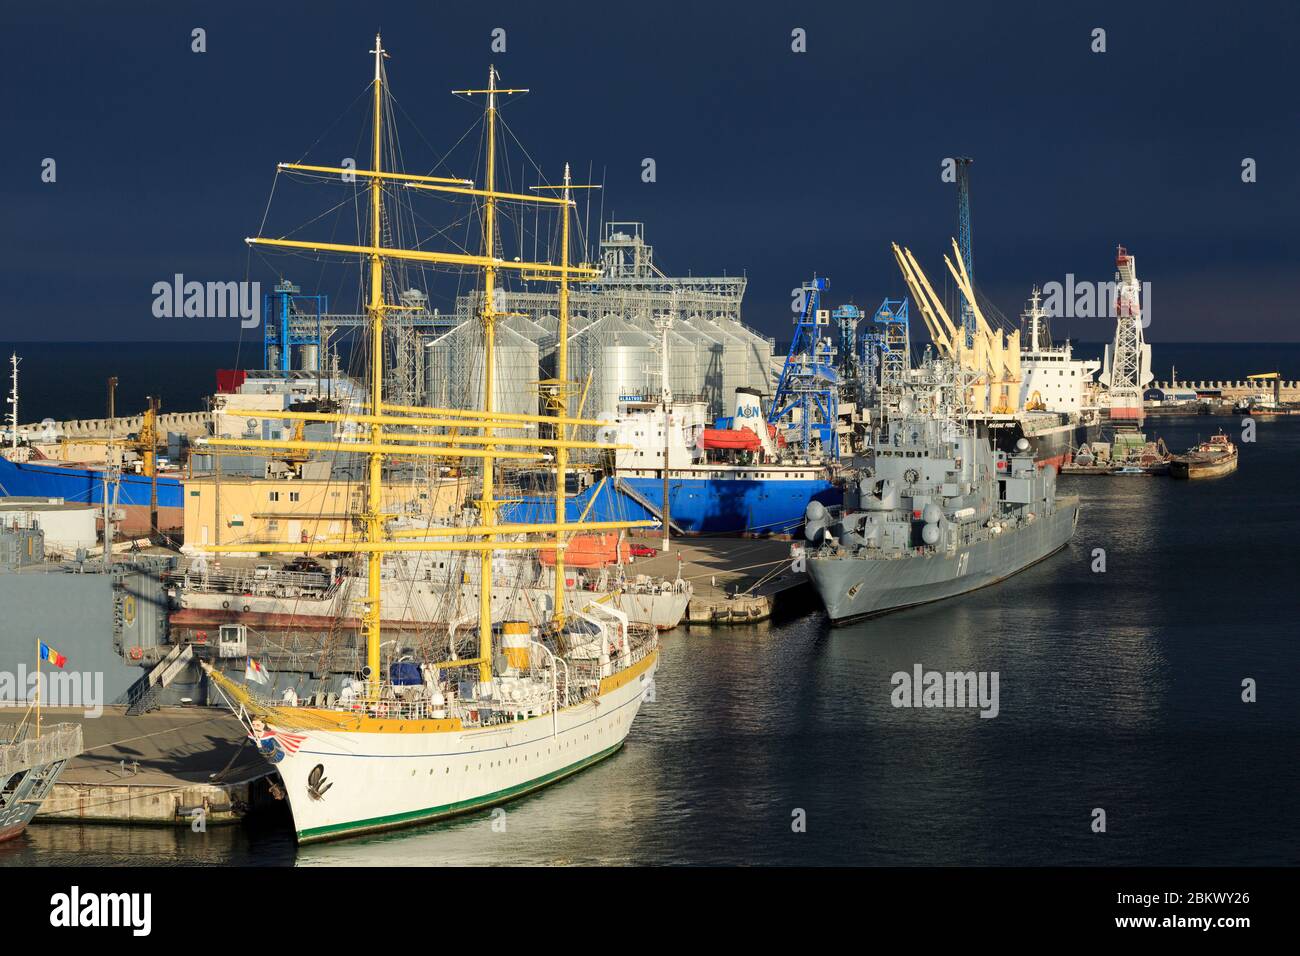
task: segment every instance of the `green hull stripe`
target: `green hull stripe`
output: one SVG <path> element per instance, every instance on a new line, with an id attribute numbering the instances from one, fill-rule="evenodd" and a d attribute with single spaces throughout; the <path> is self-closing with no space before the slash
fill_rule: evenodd
<path id="1" fill-rule="evenodd" d="M 613 754 L 624 745 L 620 743 L 569 766 L 530 781 L 483 796 L 438 807 L 422 809 L 357 821 L 314 828 L 296 832 L 299 844 L 428 822 L 466 812 L 519 797 L 579 771 Z"/>

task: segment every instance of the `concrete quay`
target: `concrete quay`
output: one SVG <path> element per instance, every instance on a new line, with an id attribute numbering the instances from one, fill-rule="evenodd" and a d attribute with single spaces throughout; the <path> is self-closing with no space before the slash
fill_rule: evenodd
<path id="1" fill-rule="evenodd" d="M 127 717 L 123 707 L 105 707 L 101 717 L 86 717 L 81 709 L 47 708 L 42 710 L 42 723 L 81 723 L 85 750 L 69 763 L 32 823 L 56 822 L 159 825 L 192 827 L 201 810 L 205 827 L 238 823 L 251 808 L 270 799 L 266 781 L 271 769 L 247 743 L 244 728 L 228 712 L 214 708 L 168 707 L 146 715 Z M 22 719 L 23 709 L 11 707 L 0 710 L 0 725 L 16 724 Z"/>
<path id="2" fill-rule="evenodd" d="M 681 576 L 692 584 L 694 591 L 684 623 L 691 627 L 750 623 L 767 619 L 794 600 L 799 590 L 809 588 L 806 574 L 793 572 L 790 567 L 790 540 L 725 537 L 685 537 L 672 539 L 670 552 L 660 552 L 654 558 L 636 558 L 629 572 L 673 578 L 677 575 L 679 562 Z M 658 547 L 659 539 L 641 537 L 637 542 Z"/>

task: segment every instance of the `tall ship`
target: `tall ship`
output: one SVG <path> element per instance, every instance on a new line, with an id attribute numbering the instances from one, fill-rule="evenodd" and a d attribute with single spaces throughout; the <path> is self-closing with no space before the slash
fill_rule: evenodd
<path id="1" fill-rule="evenodd" d="M 961 402 L 967 387 L 961 373 L 944 362 L 931 362 L 927 371 L 930 389 L 908 388 L 895 415 L 875 435 L 857 467 L 846 473 L 844 505 L 833 510 L 815 502 L 808 506 L 801 559 L 834 625 L 959 595 L 1004 580 L 1066 546 L 1078 523 L 1078 498 L 1056 496 L 1056 471 L 1051 465 L 1038 469 L 1027 439 L 1011 454 L 994 449 L 964 413 Z"/>
<path id="2" fill-rule="evenodd" d="M 368 478 L 360 539 L 256 544 L 261 553 L 360 553 L 367 561 L 367 591 L 361 623 L 366 642 L 366 664 L 342 693 L 300 705 L 259 700 L 248 688 L 208 664 L 204 669 L 282 780 L 300 843 L 425 822 L 510 800 L 577 772 L 619 751 L 653 680 L 658 660 L 657 634 L 652 627 L 633 627 L 622 612 L 604 605 L 568 608 L 563 590 L 565 547 L 575 533 L 624 530 L 653 522 L 569 522 L 565 499 L 569 451 L 579 447 L 613 450 L 612 444 L 571 438 L 579 429 L 606 423 L 570 415 L 565 326 L 569 283 L 597 272 L 570 262 L 570 219 L 575 205 L 567 167 L 562 185 L 531 196 L 497 189 L 498 98 L 525 91 L 500 88 L 493 68 L 484 89 L 454 91 L 460 96 L 485 96 L 483 127 L 486 163 L 483 188 L 463 179 L 412 175 L 384 168 L 384 122 L 389 113 L 384 50 L 377 35 L 374 51 L 372 151 L 370 170 L 307 167 L 339 183 L 346 172 L 369 187 L 369 243 L 356 245 L 263 237 L 250 240 L 253 245 L 360 256 L 368 272 L 369 404 L 367 413 L 282 413 L 306 421 L 353 421 L 362 427 L 349 449 L 366 456 Z M 385 395 L 383 326 L 390 309 L 384 272 L 392 260 L 476 269 L 482 280 L 483 389 L 481 409 L 454 409 L 400 405 Z M 478 609 L 468 636 L 449 634 L 444 652 L 423 660 L 406 660 L 383 629 L 382 554 L 400 552 L 470 553 L 479 563 Z M 494 409 L 497 280 L 510 270 L 560 283 L 560 336 L 556 378 L 542 384 L 550 396 L 547 416 Z M 384 463 L 395 454 L 476 463 L 481 481 L 476 524 L 446 528 L 394 529 L 381 508 Z M 446 199 L 470 197 L 481 217 L 480 254 L 389 245 L 385 198 L 393 188 L 428 190 Z M 551 550 L 557 573 L 552 613 L 493 626 L 492 587 L 496 552 Z M 501 522 L 495 483 L 499 463 L 549 457 L 555 472 L 555 521 L 529 524 Z M 521 261 L 500 252 L 499 206 L 504 203 L 535 206 L 559 219 L 559 263 Z M 314 449 L 308 440 L 213 439 L 212 445 Z M 212 552 L 250 549 L 241 544 L 206 548 Z"/>

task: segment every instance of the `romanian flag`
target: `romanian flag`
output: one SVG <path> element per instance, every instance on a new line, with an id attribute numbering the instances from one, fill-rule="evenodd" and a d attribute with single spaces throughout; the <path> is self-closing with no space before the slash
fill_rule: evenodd
<path id="1" fill-rule="evenodd" d="M 48 662 L 59 668 L 63 668 L 67 661 L 67 658 L 43 642 L 40 642 L 40 659 Z"/>

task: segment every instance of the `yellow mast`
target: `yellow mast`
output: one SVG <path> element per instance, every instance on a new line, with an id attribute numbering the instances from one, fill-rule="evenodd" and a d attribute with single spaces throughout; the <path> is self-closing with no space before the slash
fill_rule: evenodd
<path id="1" fill-rule="evenodd" d="M 366 176 L 370 178 L 372 227 L 370 245 L 362 245 L 257 237 L 245 240 L 251 245 L 362 255 L 370 261 L 371 373 L 369 414 L 283 413 L 288 421 L 355 421 L 371 425 L 365 441 L 317 441 L 208 438 L 199 443 L 218 447 L 283 448 L 299 451 L 351 451 L 369 456 L 363 540 L 288 541 L 201 546 L 206 552 L 311 553 L 340 552 L 368 554 L 367 604 L 362 620 L 367 646 L 367 693 L 377 697 L 382 684 L 380 653 L 380 556 L 393 551 L 481 553 L 480 652 L 476 658 L 458 660 L 455 665 L 478 665 L 481 683 L 491 681 L 491 567 L 493 550 L 550 550 L 563 548 L 563 533 L 587 527 L 627 528 L 649 526 L 654 522 L 566 522 L 562 511 L 553 524 L 497 524 L 493 466 L 496 459 L 535 460 L 543 448 L 567 449 L 620 447 L 602 442 L 579 442 L 565 436 L 565 426 L 610 424 L 596 419 L 568 418 L 561 409 L 546 415 L 493 412 L 495 318 L 499 316 L 494 299 L 496 276 L 501 269 L 530 270 L 535 279 L 561 279 L 567 319 L 568 277 L 594 278 L 599 270 L 568 264 L 568 188 L 565 198 L 538 197 L 495 191 L 495 130 L 497 95 L 528 91 L 496 88 L 497 73 L 490 69 L 488 89 L 452 92 L 487 95 L 487 189 L 475 189 L 472 181 L 382 171 L 383 50 L 380 35 L 376 35 L 372 170 L 281 163 L 282 170 Z M 386 404 L 383 399 L 383 324 L 386 311 L 383 283 L 385 258 L 484 268 L 485 408 L 469 410 Z M 415 541 L 387 539 L 382 504 L 382 462 L 387 454 L 483 459 L 484 469 L 481 524 L 458 529 L 455 533 L 483 537 L 481 541 Z M 406 188 L 484 197 L 484 255 L 382 247 L 382 184 L 383 179 L 401 180 Z M 564 264 L 560 265 L 503 260 L 495 257 L 497 201 L 520 201 L 566 205 Z M 461 427 L 479 429 L 481 436 L 421 435 L 383 431 L 383 425 L 446 426 L 450 418 Z M 495 428 L 528 428 L 546 422 L 559 429 L 555 438 L 523 440 L 495 438 Z M 498 534 L 556 532 L 553 540 L 499 541 Z M 523 446 L 537 451 L 509 451 L 496 446 Z M 568 372 L 562 337 L 562 367 Z M 405 538 L 409 532 L 396 531 L 391 538 Z M 464 448 L 462 444 L 480 444 L 482 448 Z"/>
<path id="2" fill-rule="evenodd" d="M 570 193 L 570 166 L 565 162 L 562 197 L 564 202 L 561 232 L 561 267 L 559 291 L 557 341 L 557 380 L 554 411 L 557 418 L 566 417 L 568 378 L 567 334 L 569 311 L 569 263 Z M 562 524 L 567 521 L 566 498 L 566 472 L 568 452 L 562 442 L 556 450 L 555 503 L 555 523 Z M 560 547 L 555 552 L 554 581 L 554 621 L 557 627 L 562 626 L 565 620 L 564 607 L 565 583 L 564 548 Z M 558 425 L 557 438 L 564 438 L 564 426 Z M 561 535 L 557 540 L 564 542 Z"/>
<path id="3" fill-rule="evenodd" d="M 495 162 L 496 70 L 490 65 L 487 101 L 487 145 L 485 187 L 488 194 L 484 199 L 484 255 L 490 259 L 495 258 Z M 491 611 L 493 550 L 487 549 L 480 553 L 479 679 L 483 684 L 491 681 L 491 642 L 492 634 Z M 494 289 L 497 271 L 491 264 L 484 268 L 483 320 L 484 324 L 484 411 L 490 415 L 494 411 L 495 333 Z M 494 466 L 492 437 L 493 429 L 490 424 L 481 429 L 485 439 L 482 472 L 482 494 L 480 518 L 483 524 L 490 526 L 496 523 L 496 505 L 494 497 Z M 495 536 L 487 536 L 486 543 L 495 543 Z"/>
<path id="4" fill-rule="evenodd" d="M 560 439 L 556 453 L 555 522 L 559 524 L 567 523 L 566 482 L 569 448 L 582 447 L 588 443 L 565 441 L 569 387 L 567 345 L 570 295 L 569 275 L 582 275 L 592 271 L 584 267 L 570 268 L 570 244 L 571 214 L 575 205 L 572 196 L 573 189 L 592 189 L 600 187 L 589 185 L 573 186 L 570 165 L 566 162 L 559 201 L 564 207 L 561 229 L 561 262 L 559 268 L 559 280 L 556 379 L 541 384 L 550 389 L 550 406 L 556 437 Z M 565 620 L 564 607 L 564 535 L 558 535 L 559 546 L 556 551 L 553 619 L 556 626 L 562 626 Z M 538 190 L 556 189 L 551 186 L 532 187 Z M 544 280 L 551 277 L 539 274 L 531 277 Z"/>
<path id="5" fill-rule="evenodd" d="M 489 86 L 484 90 L 462 90 L 453 92 L 461 95 L 486 94 L 486 169 L 484 197 L 483 256 L 487 260 L 483 268 L 484 290 L 482 317 L 484 324 L 484 404 L 482 410 L 490 421 L 483 426 L 482 491 L 480 502 L 480 522 L 486 526 L 496 525 L 496 504 L 494 497 L 494 445 L 491 440 L 494 430 L 490 422 L 494 404 L 495 346 L 495 322 L 497 315 L 494 302 L 494 290 L 497 272 L 495 252 L 496 232 L 495 149 L 496 99 L 498 94 L 524 93 L 528 90 L 499 90 L 496 86 L 497 73 L 494 66 L 489 67 Z M 492 680 L 491 663 L 492 624 L 491 619 L 492 573 L 494 534 L 486 538 L 480 561 L 479 680 L 485 684 Z"/>
<path id="6" fill-rule="evenodd" d="M 371 393 L 371 409 L 377 412 L 383 407 L 383 332 L 384 310 L 383 259 L 378 253 L 381 242 L 382 187 L 379 174 L 370 178 L 372 227 L 371 238 L 370 275 Z M 380 656 L 381 638 L 381 580 L 382 552 L 372 551 L 368 554 L 368 584 L 366 605 L 362 620 L 367 652 L 367 697 L 378 698 L 382 681 Z M 382 443 L 381 424 L 376 421 L 370 425 L 371 446 L 377 446 L 368 454 L 368 490 L 365 518 L 367 542 L 379 542 L 383 528 L 382 501 L 382 472 L 383 454 L 377 449 Z M 373 91 L 373 137 L 372 170 L 381 174 L 382 60 L 385 55 L 380 34 L 376 34 Z"/>

